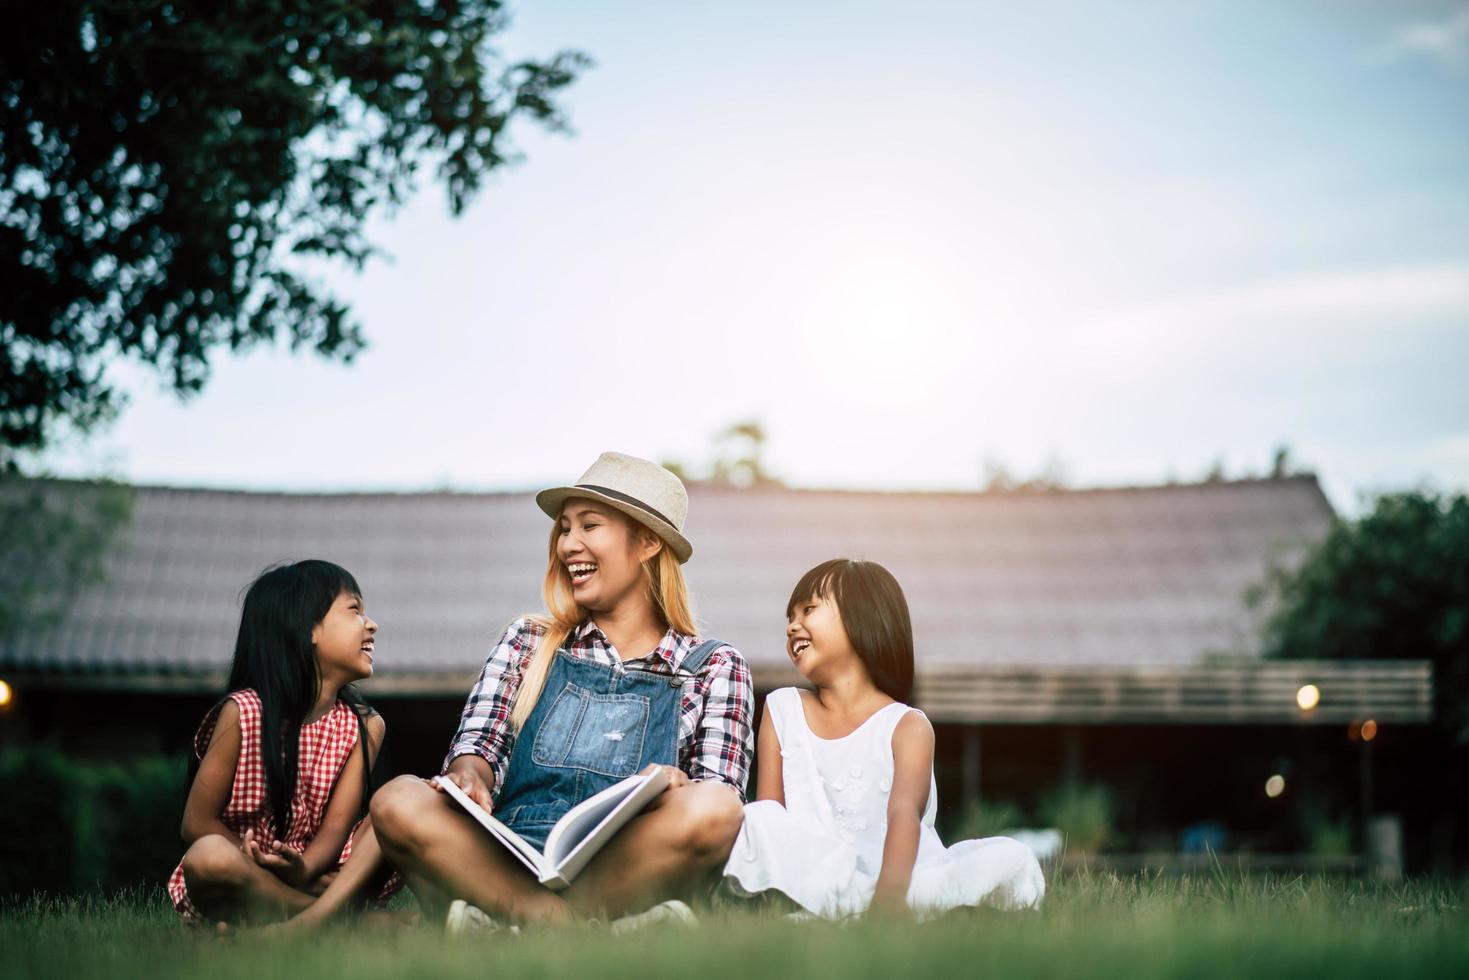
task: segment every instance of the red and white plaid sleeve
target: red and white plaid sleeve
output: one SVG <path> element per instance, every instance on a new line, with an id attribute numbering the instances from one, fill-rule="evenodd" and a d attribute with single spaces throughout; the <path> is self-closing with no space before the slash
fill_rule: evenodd
<path id="1" fill-rule="evenodd" d="M 754 746 L 753 717 L 754 694 L 751 674 L 743 657 L 735 648 L 726 644 L 716 649 L 700 671 L 701 709 L 688 755 L 680 767 L 694 780 L 715 779 L 730 785 L 744 798 Z"/>
<path id="2" fill-rule="evenodd" d="M 442 771 L 457 757 L 470 754 L 478 755 L 490 765 L 494 778 L 494 791 L 501 787 L 515 738 L 510 719 L 516 695 L 526 667 L 543 632 L 541 626 L 523 617 L 511 624 L 488 655 L 480 675 L 468 697 Z"/>

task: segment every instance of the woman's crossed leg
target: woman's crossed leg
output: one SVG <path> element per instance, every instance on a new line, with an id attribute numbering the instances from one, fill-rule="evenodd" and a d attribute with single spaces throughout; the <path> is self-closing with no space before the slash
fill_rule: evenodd
<path id="1" fill-rule="evenodd" d="M 722 867 L 738 832 L 743 812 L 735 790 L 716 782 L 691 783 L 667 790 L 650 808 L 630 821 L 587 866 L 570 888 L 559 894 L 542 886 L 517 859 L 427 781 L 405 775 L 384 786 L 372 799 L 373 823 L 385 855 L 397 867 L 429 915 L 441 915 L 452 898 L 462 898 L 497 917 L 516 922 L 554 924 L 590 917 L 609 917 L 637 911 L 658 900 L 688 896 Z"/>

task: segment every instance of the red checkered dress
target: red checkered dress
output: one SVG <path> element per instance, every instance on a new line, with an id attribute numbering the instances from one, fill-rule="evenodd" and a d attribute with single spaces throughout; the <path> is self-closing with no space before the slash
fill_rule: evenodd
<path id="1" fill-rule="evenodd" d="M 340 699 L 323 717 L 300 728 L 297 780 L 284 842 L 303 852 L 319 830 L 331 793 L 360 736 L 355 710 Z M 257 838 L 268 842 L 276 838 L 273 815 L 269 804 L 263 760 L 261 724 L 262 705 L 258 694 L 251 688 L 230 693 L 240 714 L 241 744 L 229 801 L 220 819 L 238 837 L 253 829 Z M 167 888 L 174 906 L 187 922 L 204 919 L 187 896 L 182 861 L 170 877 Z M 194 752 L 202 759 L 214 730 L 218 712 L 212 712 L 201 725 L 194 739 Z M 353 828 L 338 860 L 338 868 L 348 860 L 357 828 Z"/>

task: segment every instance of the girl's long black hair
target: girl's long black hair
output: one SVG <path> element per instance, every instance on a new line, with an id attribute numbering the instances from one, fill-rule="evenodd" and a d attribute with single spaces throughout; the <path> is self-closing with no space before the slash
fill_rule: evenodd
<path id="1" fill-rule="evenodd" d="M 286 837 L 297 780 L 299 733 L 320 694 L 321 681 L 311 634 L 343 592 L 360 597 L 361 591 L 352 573 L 334 563 L 314 559 L 269 567 L 246 589 L 226 695 L 211 709 L 209 717 L 215 716 L 231 692 L 249 688 L 255 690 L 262 704 L 261 734 L 267 796 L 278 839 Z M 362 813 L 366 812 L 372 789 L 372 767 L 365 720 L 373 711 L 353 685 L 345 685 L 338 694 L 356 713 L 364 767 Z M 198 769 L 200 752 L 191 753 L 187 786 L 191 786 Z"/>

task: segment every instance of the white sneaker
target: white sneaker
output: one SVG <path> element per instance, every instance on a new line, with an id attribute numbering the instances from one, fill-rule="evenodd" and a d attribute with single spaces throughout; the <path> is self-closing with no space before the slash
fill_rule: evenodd
<path id="1" fill-rule="evenodd" d="M 611 934 L 616 935 L 623 934 L 656 925 L 688 928 L 697 926 L 699 919 L 686 903 L 676 899 L 662 902 L 641 913 L 625 916 L 611 923 L 609 929 Z"/>
<path id="2" fill-rule="evenodd" d="M 514 925 L 506 926 L 479 908 L 459 898 L 451 903 L 445 924 L 446 932 L 451 935 L 465 935 L 506 931 L 512 934 L 520 933 L 519 927 Z"/>

